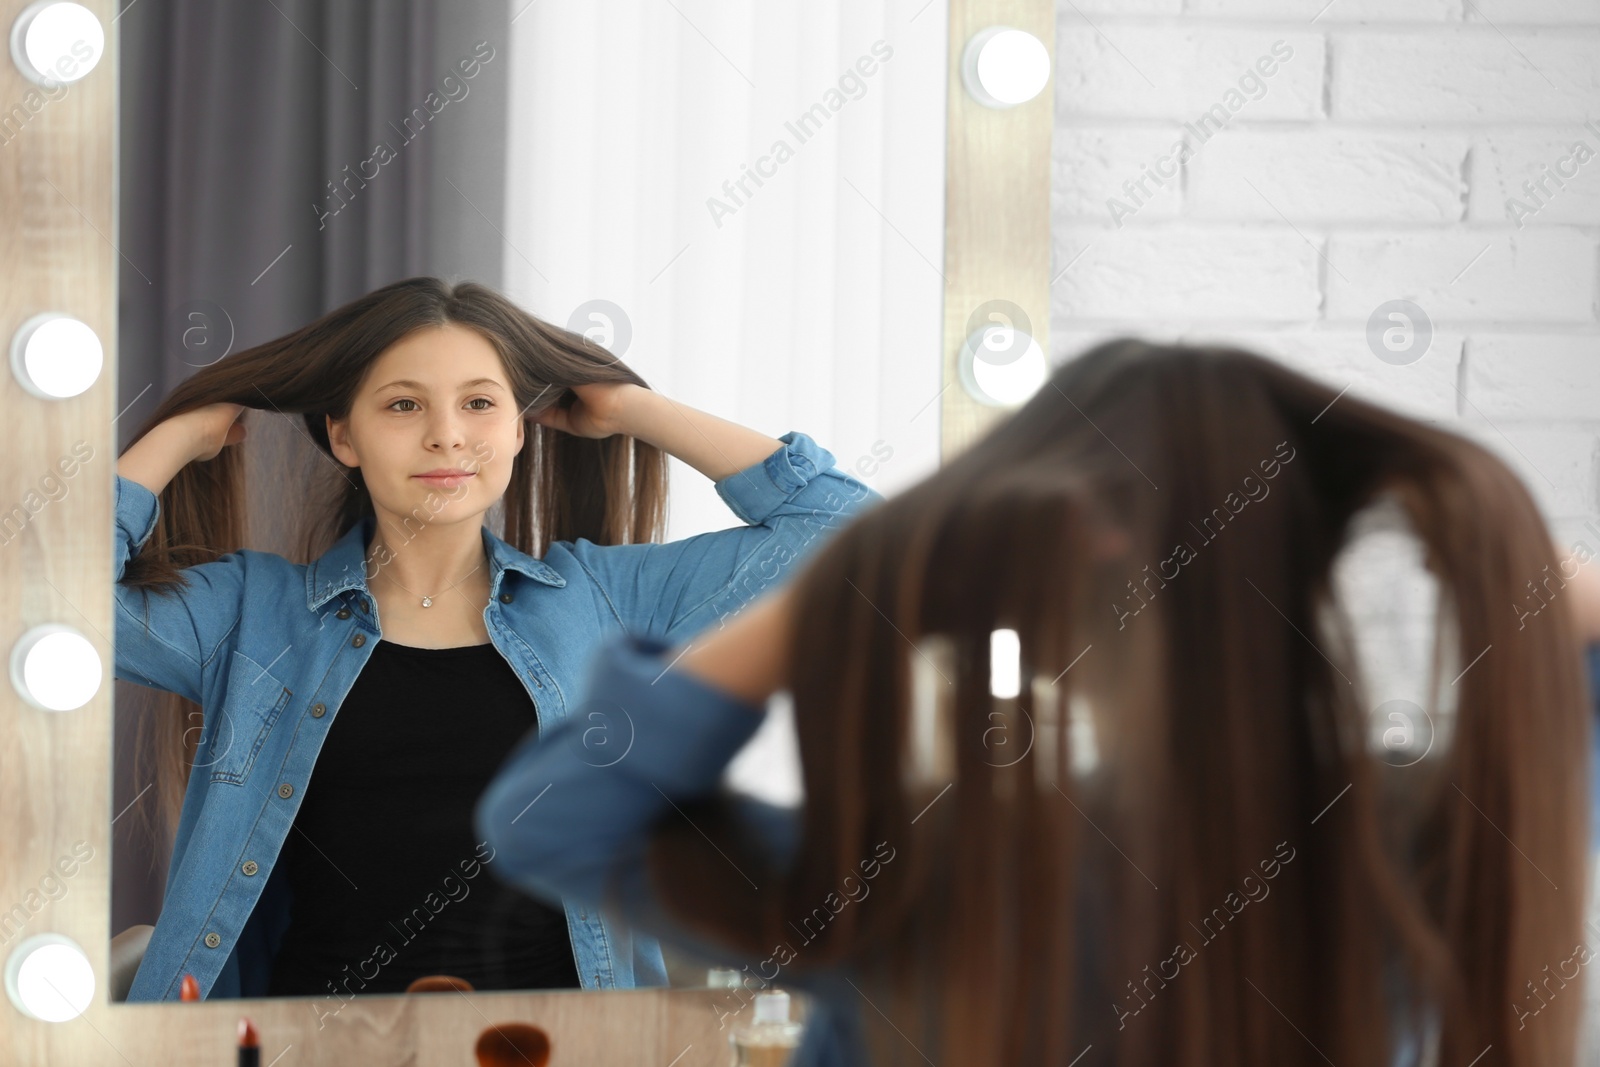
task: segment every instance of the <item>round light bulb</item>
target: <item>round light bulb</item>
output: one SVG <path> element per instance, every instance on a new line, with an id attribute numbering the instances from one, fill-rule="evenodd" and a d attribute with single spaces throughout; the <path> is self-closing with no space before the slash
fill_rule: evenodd
<path id="1" fill-rule="evenodd" d="M 46 1022 L 64 1022 L 78 1017 L 92 1005 L 95 988 L 94 972 L 88 957 L 77 943 L 62 935 L 44 932 L 24 940 L 8 956 L 5 975 L 7 994 L 18 1010 L 31 1017 Z"/>
<path id="2" fill-rule="evenodd" d="M 46 312 L 31 317 L 17 331 L 12 338 L 11 361 L 14 375 L 27 391 L 43 399 L 63 399 L 78 395 L 87 390 L 99 378 L 104 362 L 103 349 L 99 338 L 91 328 L 80 320 L 56 312 Z"/>
<path id="3" fill-rule="evenodd" d="M 1048 366 L 1042 349 L 1033 337 L 1011 326 L 995 324 L 984 327 L 969 337 L 958 360 L 958 370 L 963 386 L 974 399 L 991 406 L 1011 407 L 1022 404 L 1037 391 L 1048 377 Z"/>
<path id="4" fill-rule="evenodd" d="M 963 53 L 962 76 L 968 92 L 981 103 L 992 108 L 1008 108 L 1027 102 L 1039 94 L 1048 82 L 1051 69 L 1050 56 L 1044 44 L 1033 34 L 1012 27 L 994 26 L 982 30 L 970 39 Z"/>
<path id="5" fill-rule="evenodd" d="M 82 634 L 68 626 L 51 623 L 32 628 L 14 645 L 10 666 L 13 686 L 26 702 L 37 708 L 48 711 L 68 711 L 81 707 L 90 701 L 100 689 L 103 675 L 101 659 L 94 647 Z"/>
<path id="6" fill-rule="evenodd" d="M 78 81 L 92 71 L 104 54 L 105 34 L 99 20 L 90 9 L 78 3 L 38 0 L 24 9 L 13 23 L 10 41 L 13 61 L 23 75 L 36 84 L 51 86 Z"/>

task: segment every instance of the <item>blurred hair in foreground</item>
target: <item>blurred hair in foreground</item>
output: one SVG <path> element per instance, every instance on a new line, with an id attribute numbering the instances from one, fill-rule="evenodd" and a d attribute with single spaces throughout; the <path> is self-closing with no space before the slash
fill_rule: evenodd
<path id="1" fill-rule="evenodd" d="M 797 574 L 793 696 L 807 799 L 794 865 L 770 870 L 717 798 L 662 826 L 651 848 L 652 871 L 671 909 L 690 925 L 792 970 L 843 964 L 858 987 L 875 1063 L 1228 1065 L 1389 1064 L 1400 1044 L 1437 1038 L 1439 1064 L 1573 1064 L 1582 993 L 1550 977 L 1575 957 L 1586 899 L 1590 731 L 1578 635 L 1563 611 L 1521 621 L 1516 605 L 1557 556 L 1537 507 L 1510 468 L 1478 444 L 1361 401 L 1246 351 L 1119 340 L 1100 345 L 1061 367 L 1027 404 L 934 474 L 851 522 Z M 1449 738 L 1406 766 L 1374 747 L 1348 606 L 1336 599 L 1332 567 L 1372 505 L 1396 508 L 1419 542 L 1440 594 L 1430 713 L 1449 723 Z M 991 684 L 993 631 L 1017 632 L 1016 685 Z M 840 906 L 845 890 L 884 847 L 869 894 Z"/>

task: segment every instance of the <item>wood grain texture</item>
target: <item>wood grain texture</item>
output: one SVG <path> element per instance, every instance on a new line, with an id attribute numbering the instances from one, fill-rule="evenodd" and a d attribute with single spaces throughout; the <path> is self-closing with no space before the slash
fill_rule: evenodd
<path id="1" fill-rule="evenodd" d="M 1051 245 L 1050 236 L 1050 172 L 1054 90 L 1055 6 L 1050 0 L 951 0 L 948 45 L 945 276 L 941 458 L 946 463 L 1010 412 L 975 400 L 961 384 L 957 363 L 974 313 L 989 300 L 1005 300 L 1020 307 L 1027 317 L 1029 332 L 1045 353 L 1049 354 Z M 1028 103 L 995 110 L 978 102 L 966 91 L 961 78 L 962 54 L 969 39 L 980 30 L 997 24 L 1027 31 L 1040 40 L 1051 57 L 1052 74 L 1044 89 Z"/>

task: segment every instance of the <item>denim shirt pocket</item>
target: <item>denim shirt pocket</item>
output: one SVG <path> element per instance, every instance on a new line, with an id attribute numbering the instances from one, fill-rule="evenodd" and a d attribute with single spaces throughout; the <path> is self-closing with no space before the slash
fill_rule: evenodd
<path id="1" fill-rule="evenodd" d="M 196 757 L 197 767 L 209 771 L 211 781 L 242 784 L 273 726 L 292 694 L 279 680 L 248 655 L 234 650 L 231 656 L 221 715 L 214 730 L 209 730 Z"/>

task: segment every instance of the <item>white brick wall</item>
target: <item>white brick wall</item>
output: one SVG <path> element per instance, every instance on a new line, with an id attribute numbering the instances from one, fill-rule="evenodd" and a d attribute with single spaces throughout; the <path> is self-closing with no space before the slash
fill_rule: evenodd
<path id="1" fill-rule="evenodd" d="M 1600 0 L 1063 0 L 1057 11 L 1056 133 L 1053 146 L 1052 358 L 1062 360 L 1105 337 L 1132 333 L 1155 339 L 1229 339 L 1417 417 L 1457 428 L 1499 452 L 1521 473 L 1560 537 L 1576 539 L 1589 521 L 1600 527 Z M 1405 367 L 1380 361 L 1367 344 L 1367 323 L 1380 304 L 1411 300 L 1429 317 L 1435 336 L 1424 358 Z"/>
<path id="2" fill-rule="evenodd" d="M 1062 0 L 1057 9 L 1056 133 L 1053 146 L 1051 357 L 1059 362 L 1111 336 L 1237 343 L 1364 397 L 1482 441 L 1520 473 L 1562 542 L 1600 548 L 1600 15 L 1600 0 Z M 1395 606 L 1405 561 L 1393 558 L 1393 574 L 1377 574 L 1377 596 L 1354 604 L 1368 706 L 1415 695 L 1417 677 L 1386 652 L 1430 631 L 1427 609 Z M 1400 367 L 1377 358 L 1367 340 L 1368 321 L 1394 299 L 1418 304 L 1434 329 L 1430 347 L 1418 361 Z M 1600 982 L 1590 981 L 1583 1063 L 1600 1067 Z M 1600 924 L 1599 880 L 1593 917 Z"/>

